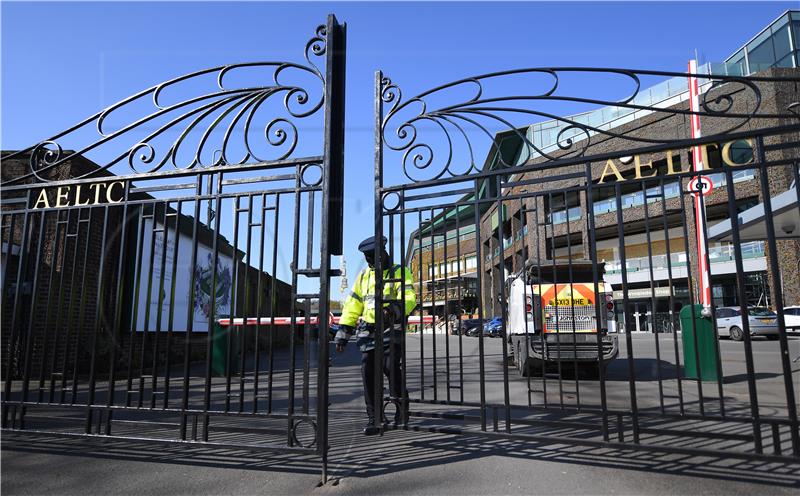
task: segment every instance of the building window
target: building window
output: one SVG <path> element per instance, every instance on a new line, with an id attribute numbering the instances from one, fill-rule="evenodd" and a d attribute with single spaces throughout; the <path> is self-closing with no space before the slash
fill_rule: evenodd
<path id="1" fill-rule="evenodd" d="M 737 212 L 740 213 L 753 207 L 759 204 L 759 199 L 756 197 L 746 199 L 738 200 L 737 199 L 736 204 Z"/>
<path id="2" fill-rule="evenodd" d="M 800 66 L 800 13 L 793 12 L 791 13 L 792 21 L 792 29 L 794 41 L 793 47 L 795 48 L 796 66 Z"/>
<path id="3" fill-rule="evenodd" d="M 746 140 L 738 140 L 730 145 L 730 158 L 733 163 L 738 164 L 746 164 L 753 160 L 753 148 Z"/>
<path id="4" fill-rule="evenodd" d="M 744 49 L 741 49 L 726 63 L 727 67 L 727 71 L 728 75 L 738 76 L 742 76 L 747 74 L 746 62 L 745 60 Z"/>
<path id="5" fill-rule="evenodd" d="M 773 28 L 773 33 L 772 38 L 776 61 L 775 65 L 778 67 L 793 67 L 794 63 L 792 58 L 792 54 L 790 41 L 789 24 L 787 23 L 779 28 Z"/>
<path id="6" fill-rule="evenodd" d="M 775 60 L 775 55 L 769 30 L 767 30 L 750 43 L 747 48 L 749 68 L 752 73 L 758 72 L 769 68 Z"/>
<path id="7" fill-rule="evenodd" d="M 748 66 L 750 73 L 762 71 L 774 66 L 783 67 L 793 67 L 794 63 L 791 54 L 791 47 L 789 39 L 789 31 L 788 16 L 785 16 L 780 19 L 771 27 L 766 30 L 750 43 L 747 47 Z"/>

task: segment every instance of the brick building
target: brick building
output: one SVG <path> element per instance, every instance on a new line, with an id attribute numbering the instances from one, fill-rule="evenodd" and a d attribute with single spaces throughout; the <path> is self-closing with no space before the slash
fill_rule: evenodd
<path id="1" fill-rule="evenodd" d="M 597 261 L 605 263 L 604 280 L 611 285 L 616 300 L 622 300 L 622 272 L 620 246 L 624 246 L 629 309 L 618 303 L 619 320 L 629 331 L 661 331 L 668 323 L 670 314 L 691 301 L 687 274 L 698 274 L 694 218 L 683 213 L 692 211 L 692 196 L 685 194 L 688 179 L 620 182 L 619 196 L 610 180 L 599 183 L 605 170 L 605 162 L 591 164 L 594 197 L 589 201 L 585 191 L 558 193 L 564 189 L 579 189 L 585 181 L 586 164 L 514 175 L 512 169 L 507 179 L 513 182 L 528 181 L 528 185 L 505 189 L 503 195 L 520 195 L 525 198 L 480 204 L 477 216 L 473 205 L 452 209 L 420 213 L 420 228 L 409 236 L 405 255 L 421 288 L 424 314 L 444 315 L 472 311 L 480 304 L 486 317 L 502 314 L 498 296 L 506 278 L 529 263 L 550 264 L 556 262 L 591 258 L 588 212 L 591 203 L 595 241 L 592 247 Z M 707 64 L 698 71 L 710 74 L 796 77 L 800 71 L 800 11 L 790 11 L 783 14 L 721 64 Z M 754 236 L 742 238 L 743 278 L 749 305 L 800 304 L 800 243 L 797 238 L 797 230 L 778 234 L 777 249 L 784 302 L 776 302 L 766 238 Z M 706 146 L 707 166 L 719 171 L 710 176 L 715 188 L 704 200 L 709 234 L 709 251 L 712 279 L 712 296 L 716 305 L 738 305 L 736 270 L 730 236 L 722 230 L 724 222 L 730 223 L 725 168 L 721 146 Z M 528 150 L 520 134 L 552 158 L 567 154 L 555 140 L 571 138 L 577 147 L 585 137 L 562 121 L 552 120 L 497 134 L 492 152 L 486 158 L 482 170 L 494 170 L 502 163 L 520 166 L 547 162 L 534 150 Z M 691 138 L 688 115 L 609 107 L 571 116 L 567 119 L 604 129 L 619 135 L 677 141 Z M 790 83 L 758 83 L 759 95 L 738 90 L 731 113 L 747 112 L 758 102 L 760 114 L 779 114 L 800 99 L 797 86 Z M 676 77 L 640 91 L 633 103 L 648 107 L 689 110 L 687 78 Z M 732 179 L 736 210 L 743 215 L 759 207 L 764 198 L 758 169 L 733 169 Z M 623 157 L 614 164 L 623 179 L 634 179 L 637 165 L 633 157 L 623 155 L 637 143 L 626 139 L 594 134 L 588 155 L 608 153 Z M 674 150 L 671 167 L 664 153 L 639 157 L 642 163 L 651 162 L 659 178 L 667 178 L 670 170 L 689 170 L 694 162 L 690 149 Z M 768 169 L 769 195 L 775 197 L 792 191 L 795 173 L 790 165 Z M 732 143 L 726 151 L 736 164 L 746 163 L 753 158 L 754 144 L 744 141 Z M 723 133 L 731 127 L 730 119 L 702 117 L 703 135 Z M 767 161 L 798 159 L 798 148 L 789 146 L 767 152 Z M 727 88 L 706 83 L 700 89 L 712 103 Z M 779 125 L 778 119 L 760 119 L 747 122 L 744 131 Z M 457 291 L 478 291 L 476 273 L 481 275 L 481 294 L 464 301 Z M 553 180 L 556 175 L 584 175 L 578 179 Z M 493 186 L 492 181 L 479 182 L 481 194 Z M 768 147 L 777 138 L 765 140 Z"/>
<path id="2" fill-rule="evenodd" d="M 693 207 L 692 196 L 679 194 L 687 188 L 687 180 L 669 179 L 621 182 L 619 194 L 607 176 L 602 184 L 601 177 L 609 172 L 605 162 L 591 163 L 594 198 L 589 199 L 586 192 L 550 193 L 581 184 L 584 178 L 542 182 L 555 171 L 530 172 L 514 180 L 537 180 L 541 182 L 503 192 L 510 195 L 524 193 L 531 198 L 503 202 L 501 212 L 495 204 L 481 218 L 483 301 L 485 314 L 498 314 L 500 310 L 496 296 L 505 277 L 521 269 L 527 261 L 544 265 L 559 260 L 591 258 L 590 235 L 587 212 L 592 208 L 596 260 L 605 263 L 604 280 L 612 285 L 618 304 L 622 294 L 620 246 L 624 246 L 629 307 L 625 313 L 619 303 L 616 310 L 629 318 L 624 324 L 628 331 L 660 331 L 669 319 L 669 313 L 690 302 L 687 272 L 693 275 L 693 292 L 697 294 L 698 261 L 695 246 L 695 220 L 689 213 Z M 747 303 L 769 306 L 800 304 L 800 245 L 795 228 L 777 232 L 777 250 L 780 274 L 772 274 L 765 237 L 744 237 L 741 247 Z M 759 71 L 758 76 L 781 77 L 800 75 L 796 40 L 800 39 L 800 12 L 787 12 L 721 65 L 710 64 L 704 69 L 713 74 L 747 75 Z M 769 191 L 762 190 L 759 169 L 734 169 L 732 174 L 735 205 L 740 214 L 760 208 L 766 194 L 773 198 L 795 192 L 794 217 L 799 212 L 796 198 L 795 171 L 791 165 L 800 155 L 797 146 L 784 146 L 765 152 L 767 162 L 786 161 L 787 165 L 768 168 Z M 603 108 L 569 118 L 578 122 L 592 122 L 619 135 L 680 140 L 691 138 L 688 115 L 641 111 L 618 116 Z M 722 235 L 709 237 L 712 295 L 717 306 L 739 305 L 736 288 L 737 276 L 730 236 Z M 729 112 L 745 113 L 759 102 L 761 114 L 779 114 L 800 100 L 800 89 L 793 83 L 757 82 L 761 102 L 753 92 L 739 91 Z M 722 145 L 707 147 L 706 167 L 720 171 L 711 175 L 715 189 L 704 198 L 709 233 L 715 232 L 715 226 L 730 222 Z M 648 99 L 641 105 L 686 110 L 689 105 L 685 78 L 675 78 L 642 93 Z M 557 121 L 547 121 L 519 131 L 546 153 L 556 157 L 562 154 L 553 140 L 566 125 Z M 671 168 L 664 153 L 640 156 L 641 163 L 652 163 L 657 178 L 668 178 L 669 170 L 689 170 L 693 163 L 692 150 L 674 150 Z M 623 153 L 633 145 L 625 138 L 593 135 L 590 154 Z M 735 164 L 745 164 L 753 159 L 754 143 L 743 140 L 731 144 L 727 151 Z M 730 127 L 730 119 L 702 117 L 703 135 L 725 133 Z M 516 165 L 544 163 L 546 159 L 526 149 L 517 137 Z M 623 179 L 633 179 L 637 171 L 633 157 L 623 157 L 614 162 Z M 746 123 L 749 130 L 781 125 L 778 119 L 757 119 Z M 726 92 L 725 86 L 706 85 L 707 102 Z M 558 169 L 557 174 L 585 174 L 586 163 Z M 771 281 L 780 280 L 784 302 L 777 302 Z M 782 136 L 764 140 L 767 147 L 791 138 Z M 515 132 L 508 132 L 498 138 L 514 139 Z M 765 43 L 774 51 L 768 57 L 763 51 Z M 669 308 L 670 296 L 676 308 Z M 774 48 L 785 42 L 785 49 Z"/>

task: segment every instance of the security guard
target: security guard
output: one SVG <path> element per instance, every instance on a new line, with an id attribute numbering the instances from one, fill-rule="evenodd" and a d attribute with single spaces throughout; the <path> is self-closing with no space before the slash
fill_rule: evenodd
<path id="1" fill-rule="evenodd" d="M 364 240 L 358 247 L 365 257 L 369 267 L 361 271 L 356 279 L 351 293 L 345 301 L 340 320 L 340 328 L 335 337 L 337 352 L 343 352 L 349 338 L 358 326 L 357 343 L 362 354 L 362 379 L 368 420 L 363 432 L 367 435 L 373 435 L 380 432 L 375 420 L 375 372 L 374 368 L 375 332 L 375 289 L 376 283 L 374 265 L 375 236 Z M 384 288 L 383 297 L 383 372 L 387 376 L 391 397 L 400 398 L 402 385 L 401 366 L 402 355 L 400 345 L 402 341 L 402 320 L 412 312 L 416 306 L 416 298 L 411 271 L 398 265 L 391 265 L 391 261 L 385 247 L 388 239 L 381 237 L 382 254 L 381 267 L 388 268 L 383 271 Z M 399 407 L 395 414 L 395 423 L 399 423 L 401 415 Z M 392 278 L 397 282 L 384 282 Z M 360 325 L 359 318 L 363 321 Z"/>

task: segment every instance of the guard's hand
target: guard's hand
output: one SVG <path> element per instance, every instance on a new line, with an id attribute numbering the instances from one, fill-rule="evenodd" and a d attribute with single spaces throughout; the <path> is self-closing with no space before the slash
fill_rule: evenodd
<path id="1" fill-rule="evenodd" d="M 354 331 L 353 327 L 342 325 L 337 333 L 335 337 L 336 351 L 340 353 L 344 352 L 345 348 L 350 337 Z"/>

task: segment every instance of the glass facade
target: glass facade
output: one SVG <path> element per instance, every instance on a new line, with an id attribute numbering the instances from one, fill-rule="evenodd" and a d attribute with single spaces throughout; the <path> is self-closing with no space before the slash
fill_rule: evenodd
<path id="1" fill-rule="evenodd" d="M 459 229 L 460 237 L 455 229 L 449 230 L 446 235 L 447 243 L 448 246 L 456 246 L 459 236 L 462 242 L 471 234 L 475 232 L 475 224 L 469 224 Z M 444 242 L 441 234 L 437 234 L 432 238 L 431 234 L 424 233 L 419 237 L 422 237 L 422 245 L 423 251 L 428 251 L 432 243 L 435 249 L 444 247 Z M 414 237 L 411 241 L 413 244 L 412 254 L 416 254 L 418 249 L 417 247 L 420 243 L 418 237 Z"/>
<path id="2" fill-rule="evenodd" d="M 644 257 L 626 258 L 626 273 L 652 269 L 657 270 L 666 270 L 670 267 L 674 268 L 687 265 L 688 258 L 685 252 L 674 252 L 669 255 L 669 261 L 666 254 L 653 255 L 652 257 Z M 711 264 L 734 261 L 735 257 L 734 248 L 730 243 L 713 243 L 709 248 L 708 255 Z M 740 246 L 742 259 L 762 258 L 766 256 L 764 241 L 743 242 Z M 606 274 L 616 274 L 621 272 L 622 266 L 620 259 L 606 262 Z"/>
<path id="3" fill-rule="evenodd" d="M 435 265 L 428 265 L 428 274 L 429 278 L 441 278 L 457 276 L 459 273 L 463 274 L 475 272 L 477 271 L 477 260 L 476 255 L 472 254 L 460 259 L 451 259 L 447 261 L 447 263 L 442 262 Z"/>
<path id="4" fill-rule="evenodd" d="M 800 12 L 788 12 L 782 16 L 758 35 L 744 47 L 744 54 L 749 73 L 759 72 L 775 66 L 780 67 L 796 67 L 796 48 L 793 44 L 791 33 L 792 29 L 792 16 L 794 16 L 795 22 L 800 23 Z"/>

